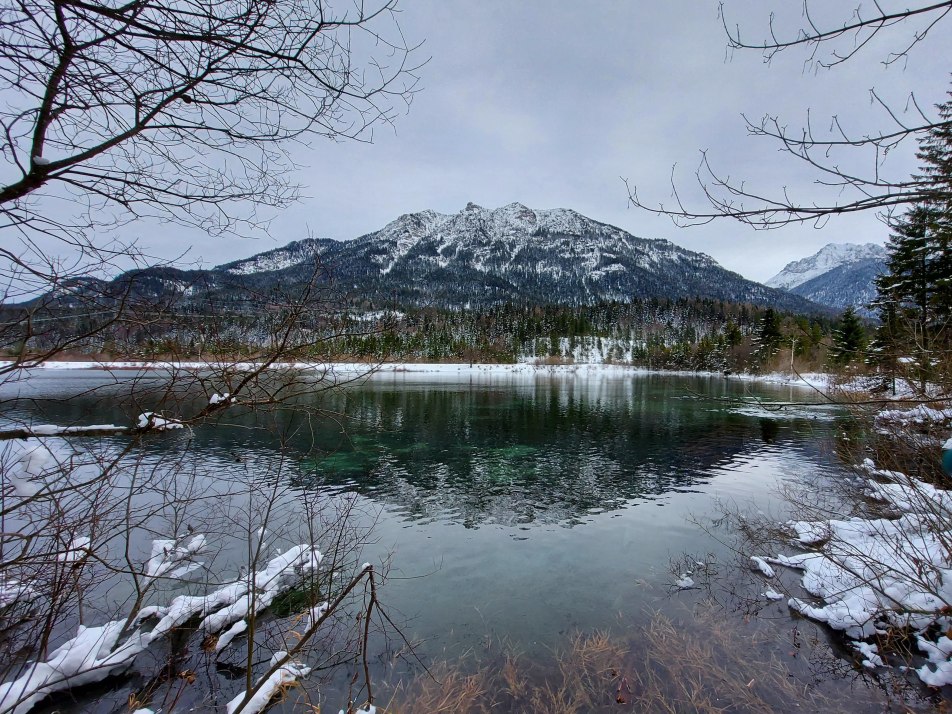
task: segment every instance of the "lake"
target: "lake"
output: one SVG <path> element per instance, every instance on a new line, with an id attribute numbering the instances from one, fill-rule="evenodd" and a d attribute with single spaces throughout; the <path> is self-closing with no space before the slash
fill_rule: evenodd
<path id="1" fill-rule="evenodd" d="M 514 372 L 465 369 L 457 373 L 388 372 L 313 398 L 308 405 L 323 410 L 301 429 L 292 414 L 269 416 L 281 429 L 254 430 L 254 415 L 226 415 L 222 423 L 153 438 L 149 450 L 184 449 L 205 468 L 203 479 L 229 470 L 252 474 L 256 463 L 271 463 L 279 452 L 288 460 L 279 475 L 294 487 L 359 504 L 353 517 L 372 532 L 359 557 L 390 569 L 382 599 L 424 661 L 462 658 L 499 640 L 533 659 L 559 647 L 572 633 L 643 626 L 658 612 L 681 612 L 698 601 L 698 592 L 673 586 L 686 562 L 727 562 L 733 555 L 716 529 L 704 528 L 730 507 L 785 513 L 778 486 L 840 477 L 849 473 L 835 456 L 840 414 L 833 409 L 800 407 L 769 410 L 750 403 L 755 399 L 776 402 L 816 401 L 811 390 L 712 376 L 687 376 L 615 370 Z M 45 370 L 3 392 L 24 397 L 7 414 L 39 423 L 128 423 L 144 403 L 126 404 L 127 383 L 99 372 Z M 790 621 L 783 603 L 774 606 L 773 617 Z"/>

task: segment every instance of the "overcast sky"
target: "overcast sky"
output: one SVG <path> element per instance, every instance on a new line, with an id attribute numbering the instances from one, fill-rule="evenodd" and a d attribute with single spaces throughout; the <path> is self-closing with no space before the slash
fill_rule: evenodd
<path id="1" fill-rule="evenodd" d="M 378 127 L 372 144 L 320 142 L 296 155 L 307 198 L 275 219 L 271 241 L 196 240 L 195 235 L 143 232 L 142 239 L 155 253 L 170 254 L 195 240 L 191 257 L 213 265 L 274 247 L 308 234 L 346 240 L 378 229 L 401 214 L 426 209 L 455 214 L 469 201 L 491 208 L 517 201 L 534 208 L 568 207 L 646 238 L 666 238 L 687 248 L 708 253 L 726 267 L 755 280 L 766 280 L 791 260 L 807 256 L 829 242 L 885 242 L 888 231 L 873 215 L 836 219 L 821 229 L 801 225 L 763 233 L 727 219 L 704 227 L 678 228 L 666 219 L 629 207 L 622 176 L 637 184 L 643 197 L 666 201 L 670 196 L 669 179 L 674 163 L 685 187 L 690 187 L 701 149 L 707 149 L 715 166 L 766 191 L 786 187 L 795 195 L 811 196 L 813 176 L 767 141 L 747 137 L 741 115 L 775 114 L 792 127 L 802 125 L 809 107 L 819 126 L 827 127 L 831 114 L 858 131 L 872 129 L 883 116 L 870 106 L 869 90 L 874 87 L 901 109 L 911 88 L 927 107 L 943 100 L 949 85 L 948 47 L 952 46 L 952 27 L 940 27 L 902 63 L 883 67 L 884 52 L 898 47 L 896 34 L 871 46 L 854 61 L 830 71 L 804 71 L 805 51 L 792 50 L 767 65 L 756 52 L 728 54 L 716 2 L 705 0 L 654 2 L 531 0 L 403 0 L 400 22 L 409 42 L 425 41 L 419 56 L 432 58 L 420 72 L 422 90 L 392 128 Z M 726 15 L 752 40 L 764 37 L 771 9 L 786 10 L 777 23 L 791 33 L 801 20 L 799 3 L 791 0 L 725 0 Z M 899 178 L 915 170 L 914 145 L 891 157 L 887 167 Z M 857 1 L 826 0 L 817 7 L 843 20 L 849 16 Z"/>

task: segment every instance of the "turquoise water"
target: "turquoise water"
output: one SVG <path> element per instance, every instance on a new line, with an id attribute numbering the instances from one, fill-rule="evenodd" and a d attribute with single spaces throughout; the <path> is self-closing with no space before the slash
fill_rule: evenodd
<path id="1" fill-rule="evenodd" d="M 678 597 L 672 590 L 671 562 L 686 553 L 724 555 L 724 548 L 696 522 L 708 522 L 732 504 L 759 509 L 783 509 L 775 488 L 781 483 L 842 473 L 833 453 L 835 423 L 829 410 L 767 411 L 725 403 L 726 397 L 758 397 L 776 401 L 813 399 L 801 390 L 729 382 L 722 379 L 648 375 L 623 377 L 509 378 L 459 382 L 383 376 L 338 398 L 337 410 L 355 417 L 346 434 L 323 442 L 330 455 L 307 466 L 326 483 L 357 492 L 383 510 L 376 530 L 379 554 L 390 553 L 395 578 L 388 587 L 388 602 L 411 618 L 411 632 L 427 641 L 426 649 L 454 654 L 476 647 L 487 636 L 504 637 L 525 649 L 555 645 L 567 632 L 612 626 L 621 615 L 630 622 Z"/>

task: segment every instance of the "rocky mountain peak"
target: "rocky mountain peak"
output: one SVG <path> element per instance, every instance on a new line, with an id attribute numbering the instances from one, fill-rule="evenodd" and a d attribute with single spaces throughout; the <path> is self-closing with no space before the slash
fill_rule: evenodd
<path id="1" fill-rule="evenodd" d="M 453 310 L 504 305 L 589 305 L 601 302 L 629 303 L 641 299 L 702 298 L 759 304 L 808 313 L 819 309 L 802 298 L 749 281 L 721 267 L 709 256 L 685 249 L 666 240 L 640 238 L 622 229 L 563 208 L 534 209 L 517 202 L 490 210 L 470 202 L 460 212 L 451 215 L 429 210 L 403 214 L 380 229 L 351 240 L 307 239 L 207 270 L 188 272 L 151 268 L 138 272 L 149 277 L 149 291 L 194 295 L 194 299 L 224 298 L 246 287 L 261 293 L 313 279 L 315 259 L 327 268 L 328 283 L 324 287 L 332 297 L 353 305 L 399 307 L 430 306 Z"/>
<path id="2" fill-rule="evenodd" d="M 508 303 L 549 304 L 589 304 L 600 301 L 627 302 L 635 298 L 704 296 L 723 299 L 808 307 L 806 303 L 746 280 L 722 268 L 710 256 L 686 250 L 666 240 L 646 239 L 564 208 L 533 209 L 517 201 L 491 210 L 470 202 L 456 214 L 443 214 L 430 210 L 404 214 L 381 229 L 354 240 L 335 243 L 320 256 L 341 283 L 355 288 L 365 300 L 397 300 L 406 305 L 428 304 L 453 308 Z M 288 273 L 297 269 L 288 264 Z M 248 268 L 256 263 L 249 258 Z"/>
<path id="3" fill-rule="evenodd" d="M 839 309 L 851 306 L 863 315 L 872 316 L 868 306 L 875 298 L 875 277 L 885 269 L 887 250 L 884 246 L 872 243 L 862 244 L 828 244 L 812 256 L 788 263 L 782 271 L 766 282 L 768 286 L 784 289 L 813 301 Z"/>
<path id="4" fill-rule="evenodd" d="M 884 246 L 872 243 L 860 244 L 843 243 L 839 244 L 830 243 L 825 246 L 812 256 L 788 263 L 780 272 L 764 283 L 770 287 L 791 290 L 833 269 L 867 260 L 885 260 L 886 250 Z"/>

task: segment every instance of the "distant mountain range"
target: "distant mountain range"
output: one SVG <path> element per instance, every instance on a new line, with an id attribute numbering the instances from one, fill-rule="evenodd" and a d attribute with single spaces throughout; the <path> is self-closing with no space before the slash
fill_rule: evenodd
<path id="1" fill-rule="evenodd" d="M 796 294 L 762 285 L 725 269 L 707 255 L 686 250 L 666 240 L 640 238 L 567 209 L 533 210 L 517 202 L 491 211 L 471 203 L 457 214 L 442 214 L 429 210 L 400 216 L 380 230 L 349 241 L 307 239 L 207 270 L 184 271 L 165 267 L 133 271 L 95 288 L 119 289 L 134 277 L 136 289 L 152 295 L 182 296 L 187 300 L 226 296 L 236 288 L 263 291 L 308 279 L 317 261 L 329 268 L 333 289 L 357 307 L 428 306 L 453 309 L 484 307 L 505 303 L 582 305 L 611 300 L 625 302 L 638 298 L 670 298 L 701 297 L 771 306 L 790 311 L 814 313 L 823 309 Z"/>
<path id="2" fill-rule="evenodd" d="M 818 303 L 842 310 L 849 306 L 855 307 L 860 314 L 873 315 L 867 307 L 876 297 L 874 278 L 885 270 L 886 249 L 883 245 L 868 244 L 829 244 L 810 257 L 789 263 L 782 271 L 767 281 L 765 285 L 785 290 Z"/>

